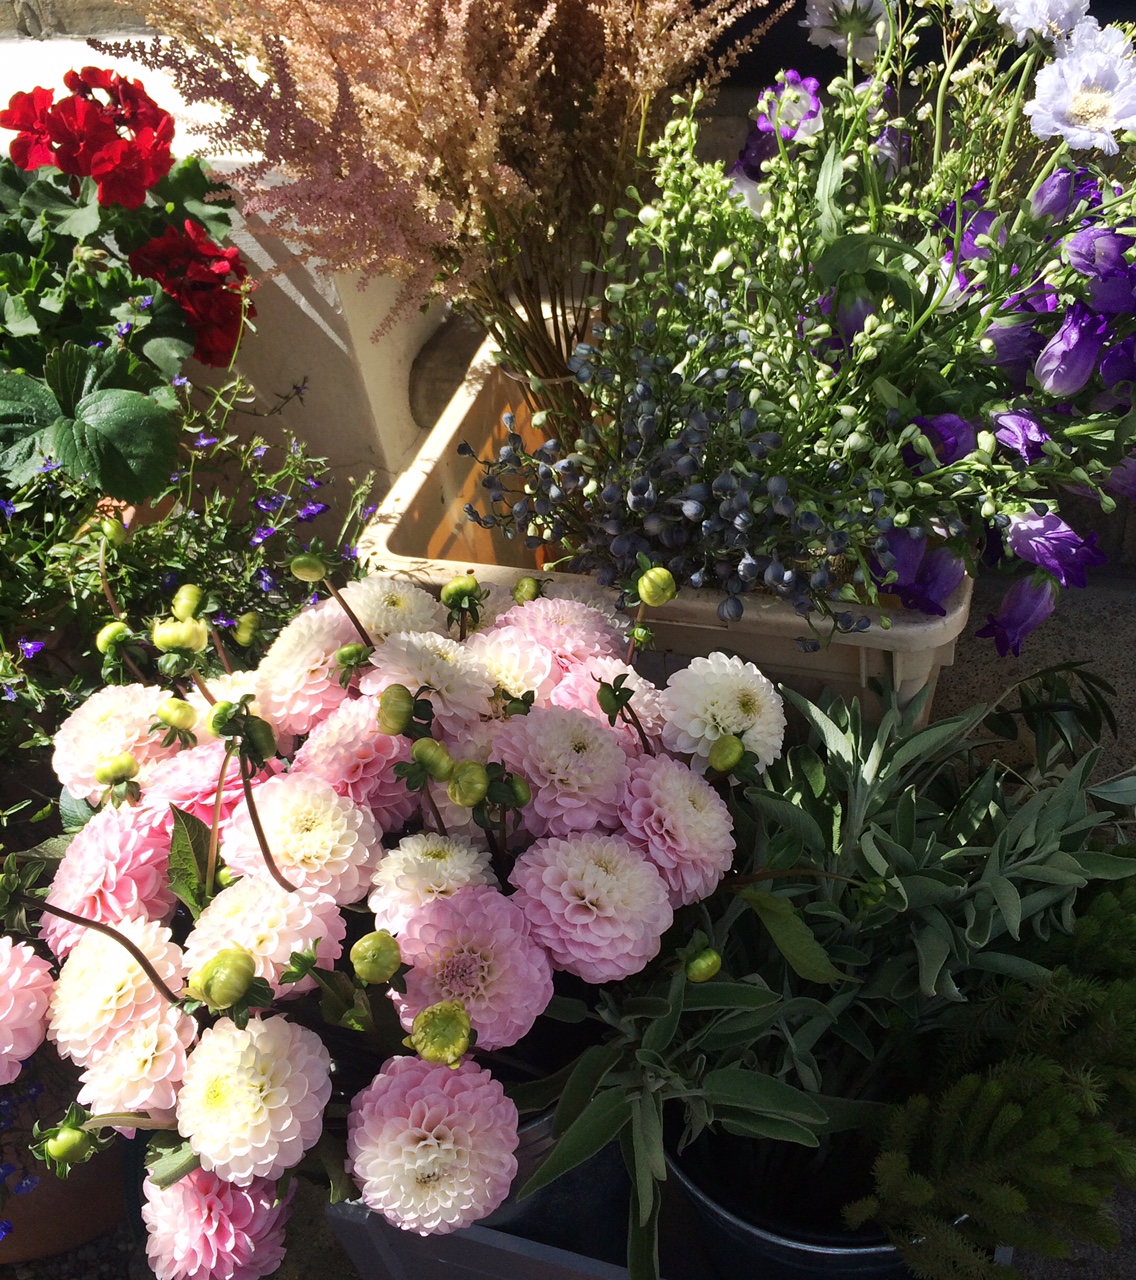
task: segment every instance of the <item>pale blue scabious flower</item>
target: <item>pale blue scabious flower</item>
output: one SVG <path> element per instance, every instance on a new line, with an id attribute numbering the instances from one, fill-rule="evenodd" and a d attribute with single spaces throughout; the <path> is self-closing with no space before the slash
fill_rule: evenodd
<path id="1" fill-rule="evenodd" d="M 822 47 L 832 47 L 842 56 L 846 54 L 851 39 L 853 56 L 858 63 L 865 64 L 873 62 L 879 47 L 877 28 L 881 21 L 890 26 L 890 11 L 883 0 L 807 0 L 806 17 L 799 25 L 807 29 L 809 42 Z"/>
<path id="2" fill-rule="evenodd" d="M 1012 31 L 1018 43 L 1024 43 L 1032 36 L 1037 35 L 1044 39 L 1060 41 L 1087 16 L 1090 0 L 994 0 L 994 6 L 1002 23 Z"/>
<path id="3" fill-rule="evenodd" d="M 1136 128 L 1136 62 L 1130 41 L 1118 27 L 1101 28 L 1089 17 L 1077 25 L 1065 51 L 1038 72 L 1035 83 L 1035 98 L 1024 107 L 1035 135 L 1042 138 L 1060 136 L 1072 150 L 1082 150 L 1095 147 L 1109 155 L 1117 154 L 1116 131 Z"/>

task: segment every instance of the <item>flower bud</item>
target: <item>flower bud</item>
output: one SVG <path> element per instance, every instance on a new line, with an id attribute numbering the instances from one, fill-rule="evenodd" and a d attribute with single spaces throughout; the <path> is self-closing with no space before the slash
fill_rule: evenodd
<path id="1" fill-rule="evenodd" d="M 236 704 L 231 701 L 218 701 L 211 706 L 206 714 L 206 729 L 215 736 L 220 737 L 226 736 L 230 718 L 236 709 Z"/>
<path id="2" fill-rule="evenodd" d="M 170 610 L 175 619 L 186 622 L 196 618 L 204 601 L 204 593 L 199 585 L 192 584 L 184 584 L 178 588 L 171 603 Z"/>
<path id="3" fill-rule="evenodd" d="M 523 604 L 539 598 L 542 594 L 541 583 L 533 576 L 524 576 L 517 581 L 512 590 L 512 597 L 516 604 Z"/>
<path id="4" fill-rule="evenodd" d="M 129 635 L 129 629 L 126 624 L 121 621 L 115 620 L 104 625 L 97 634 L 95 644 L 98 652 L 105 655 Z"/>
<path id="5" fill-rule="evenodd" d="M 411 750 L 411 758 L 423 767 L 432 780 L 440 782 L 448 782 L 454 773 L 455 763 L 445 745 L 432 738 L 422 738 L 414 741 Z"/>
<path id="6" fill-rule="evenodd" d="M 479 595 L 480 588 L 476 578 L 471 574 L 456 576 L 442 588 L 440 594 L 441 603 L 448 608 L 458 608 L 466 598 Z"/>
<path id="7" fill-rule="evenodd" d="M 364 935 L 352 947 L 349 954 L 356 975 L 364 984 L 379 985 L 387 983 L 401 965 L 402 961 L 398 942 L 388 930 L 379 930 Z"/>
<path id="8" fill-rule="evenodd" d="M 275 733 L 271 725 L 265 720 L 256 716 L 250 716 L 247 723 L 246 734 L 246 742 L 252 749 L 256 756 L 264 760 L 270 760 L 276 756 L 277 748 Z"/>
<path id="9" fill-rule="evenodd" d="M 598 687 L 596 695 L 598 705 L 605 715 L 610 716 L 617 715 L 621 706 L 621 699 L 611 684 L 601 683 Z"/>
<path id="10" fill-rule="evenodd" d="M 199 619 L 193 618 L 187 620 L 169 619 L 157 621 L 151 629 L 151 639 L 154 646 L 162 652 L 174 651 L 200 653 L 207 647 L 209 641 L 208 630 L 204 622 Z"/>
<path id="11" fill-rule="evenodd" d="M 378 725 L 380 732 L 390 735 L 398 735 L 404 733 L 413 718 L 414 696 L 406 686 L 399 684 L 394 684 L 385 689 L 379 697 L 378 714 Z"/>
<path id="12" fill-rule="evenodd" d="M 693 983 L 701 983 L 709 980 L 718 974 L 722 965 L 722 957 L 717 951 L 711 948 L 706 948 L 693 957 L 687 962 L 685 971 L 687 979 Z"/>
<path id="13" fill-rule="evenodd" d="M 307 582 L 317 582 L 327 577 L 327 569 L 322 559 L 313 553 L 303 553 L 292 558 L 289 568 L 291 572 L 297 579 Z"/>
<path id="14" fill-rule="evenodd" d="M 188 978 L 187 995 L 192 999 L 204 1002 L 212 1014 L 230 1008 L 245 996 L 255 975 L 255 960 L 251 952 L 241 946 L 233 946 L 217 953 Z"/>
<path id="15" fill-rule="evenodd" d="M 463 761 L 456 764 L 447 788 L 447 794 L 451 802 L 465 808 L 472 808 L 484 800 L 488 787 L 488 775 L 485 767 L 475 761 Z"/>
<path id="16" fill-rule="evenodd" d="M 127 535 L 126 529 L 122 521 L 116 518 L 104 518 L 100 524 L 101 532 L 111 546 L 118 547 L 125 543 Z"/>
<path id="17" fill-rule="evenodd" d="M 234 632 L 234 638 L 237 643 L 243 646 L 248 646 L 255 640 L 259 630 L 259 615 L 254 611 L 250 611 L 243 614 L 238 618 Z"/>
<path id="18" fill-rule="evenodd" d="M 639 576 L 637 587 L 639 597 L 642 602 L 650 607 L 660 607 L 674 599 L 677 594 L 677 589 L 673 576 L 669 570 L 662 566 L 654 566 Z"/>
<path id="19" fill-rule="evenodd" d="M 335 658 L 337 667 L 341 669 L 353 669 L 365 663 L 372 650 L 372 646 L 359 643 L 342 645 L 336 652 Z"/>
<path id="20" fill-rule="evenodd" d="M 511 774 L 511 787 L 513 792 L 514 804 L 516 808 L 523 808 L 531 802 L 532 796 L 531 788 L 525 779 L 517 774 Z"/>
<path id="21" fill-rule="evenodd" d="M 744 754 L 745 748 L 740 738 L 732 734 L 721 736 L 713 742 L 708 759 L 710 768 L 719 773 L 728 774 L 739 764 Z"/>
<path id="22" fill-rule="evenodd" d="M 403 1044 L 414 1049 L 423 1060 L 432 1063 L 443 1064 L 455 1069 L 459 1066 L 463 1055 L 468 1050 L 471 1026 L 469 1016 L 463 1003 L 456 999 L 431 1005 L 419 1012 L 414 1018 L 410 1036 L 404 1039 Z"/>
<path id="23" fill-rule="evenodd" d="M 93 1153 L 95 1145 L 92 1135 L 80 1127 L 69 1125 L 62 1125 L 47 1141 L 44 1149 L 47 1156 L 58 1164 L 67 1166 L 83 1162 Z"/>
<path id="24" fill-rule="evenodd" d="M 138 763 L 130 753 L 125 752 L 101 759 L 96 765 L 94 772 L 95 781 L 101 785 L 108 786 L 130 781 L 138 774 Z"/>
<path id="25" fill-rule="evenodd" d="M 159 722 L 177 730 L 186 731 L 191 730 L 197 719 L 197 711 L 191 704 L 181 698 L 171 697 L 164 700 L 157 708 L 157 718 Z"/>

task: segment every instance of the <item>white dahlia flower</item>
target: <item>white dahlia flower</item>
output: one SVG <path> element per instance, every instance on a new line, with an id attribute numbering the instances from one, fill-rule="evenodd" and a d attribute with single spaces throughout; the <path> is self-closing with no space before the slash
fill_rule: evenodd
<path id="1" fill-rule="evenodd" d="M 262 659 L 256 673 L 257 700 L 264 718 L 282 733 L 305 734 L 347 697 L 347 691 L 340 685 L 335 656 L 339 648 L 358 641 L 358 635 L 347 616 L 333 599 L 300 614 L 283 628 Z"/>
<path id="2" fill-rule="evenodd" d="M 496 688 L 509 697 L 518 698 L 530 691 L 535 693 L 538 701 L 545 700 L 561 675 L 551 651 L 518 627 L 506 625 L 471 635 L 465 643 L 466 651 L 474 655 L 488 670 Z"/>
<path id="3" fill-rule="evenodd" d="M 694 766 L 704 771 L 714 742 L 721 736 L 736 735 L 757 758 L 764 770 L 782 751 L 786 723 L 782 699 L 772 684 L 754 664 L 716 652 L 707 657 L 695 657 L 687 667 L 672 674 L 661 696 L 664 742 L 670 750 L 694 756 Z"/>
<path id="4" fill-rule="evenodd" d="M 496 877 L 490 869 L 488 852 L 474 847 L 466 841 L 429 832 L 407 836 L 383 856 L 372 876 L 373 887 L 367 904 L 375 914 L 375 928 L 399 933 L 417 910 L 434 899 L 449 896 L 467 885 L 497 885 Z"/>
<path id="5" fill-rule="evenodd" d="M 259 676 L 257 670 L 239 670 L 232 673 L 210 675 L 206 683 L 215 701 L 229 701 L 236 703 L 244 696 L 250 694 L 255 696 L 248 708 L 253 714 L 265 719 L 269 719 L 256 697 Z M 197 713 L 197 720 L 191 729 L 199 745 L 219 741 L 206 725 L 210 705 L 195 685 L 187 692 L 186 699 L 194 708 Z"/>
<path id="6" fill-rule="evenodd" d="M 374 668 L 360 676 L 360 689 L 365 694 L 378 694 L 395 683 L 406 685 L 414 694 L 421 687 L 429 687 L 423 695 L 433 704 L 436 724 L 442 732 L 449 732 L 465 722 L 475 721 L 490 713 L 490 702 L 495 686 L 488 668 L 459 642 L 432 632 L 396 632 L 378 645 L 370 658 Z"/>
<path id="7" fill-rule="evenodd" d="M 81 1087 L 76 1100 L 94 1114 L 146 1112 L 154 1119 L 171 1116 L 186 1065 L 186 1051 L 196 1032 L 196 1025 L 193 1019 L 172 1009 L 165 1017 L 144 1020 L 128 1026 L 107 1049 L 90 1062 L 81 1077 Z"/>
<path id="8" fill-rule="evenodd" d="M 200 1158 L 202 1167 L 239 1186 L 249 1186 L 256 1177 L 276 1178 L 297 1164 L 321 1134 L 323 1112 L 331 1093 L 330 1056 L 315 1032 L 278 1016 L 251 1020 L 243 1030 L 226 1018 L 205 1030 L 189 1058 L 177 1103 L 178 1130 Z"/>
<path id="9" fill-rule="evenodd" d="M 411 583 L 376 573 L 349 583 L 341 589 L 341 594 L 373 641 L 377 643 L 392 633 L 427 631 L 444 634 L 446 630 L 446 609 L 426 591 Z"/>

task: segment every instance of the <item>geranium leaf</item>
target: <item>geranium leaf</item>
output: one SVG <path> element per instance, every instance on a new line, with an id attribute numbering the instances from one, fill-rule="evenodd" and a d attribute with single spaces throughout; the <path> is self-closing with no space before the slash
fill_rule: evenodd
<path id="1" fill-rule="evenodd" d="M 49 389 L 36 379 L 24 374 L 0 373 L 0 471 L 14 489 L 28 482 L 42 465 L 49 447 L 52 427 L 61 412 L 59 406 Z"/>
<path id="2" fill-rule="evenodd" d="M 177 433 L 175 416 L 141 393 L 123 390 L 100 390 L 84 397 L 76 407 L 75 419 L 61 419 L 54 425 L 52 445 L 58 460 L 74 478 L 85 478 L 89 484 L 112 497 L 135 503 L 160 492 L 176 462 Z"/>

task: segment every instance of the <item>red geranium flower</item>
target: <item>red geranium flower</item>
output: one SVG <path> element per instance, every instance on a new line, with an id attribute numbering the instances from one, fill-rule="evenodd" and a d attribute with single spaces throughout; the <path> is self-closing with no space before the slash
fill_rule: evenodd
<path id="1" fill-rule="evenodd" d="M 229 363 L 240 334 L 243 286 L 248 273 L 236 247 L 223 249 L 210 239 L 201 225 L 187 218 L 183 230 L 172 226 L 128 256 L 130 265 L 136 276 L 153 278 L 180 303 L 195 334 L 195 357 L 204 364 L 223 367 Z M 256 316 L 255 308 L 250 308 L 249 315 Z"/>
<path id="2" fill-rule="evenodd" d="M 48 117 L 48 127 L 53 141 L 56 145 L 56 163 L 65 173 L 81 177 L 90 176 L 94 156 L 105 147 L 119 140 L 111 115 L 102 104 L 88 98 L 72 95 L 54 106 Z"/>
<path id="3" fill-rule="evenodd" d="M 12 141 L 10 150 L 11 158 L 21 169 L 32 170 L 45 165 L 56 165 L 56 159 L 48 126 L 48 114 L 53 102 L 53 91 L 38 86 L 30 93 L 18 92 L 12 96 L 8 108 L 0 113 L 0 127 L 19 131 L 18 136 Z"/>

